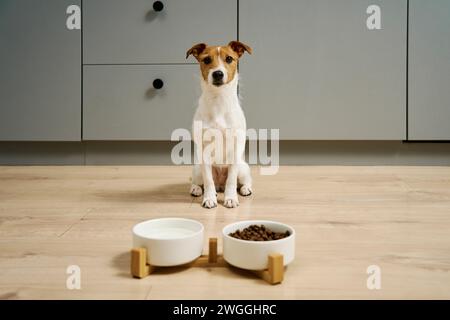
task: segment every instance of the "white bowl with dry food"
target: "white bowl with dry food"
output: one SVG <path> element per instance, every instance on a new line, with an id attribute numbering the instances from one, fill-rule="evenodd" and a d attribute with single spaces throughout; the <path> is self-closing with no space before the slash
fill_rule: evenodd
<path id="1" fill-rule="evenodd" d="M 204 237 L 204 227 L 199 221 L 182 218 L 162 218 L 160 219 L 154 219 L 145 221 L 138 224 L 133 227 L 133 247 L 137 248 L 142 247 L 147 249 L 147 263 L 156 266 L 174 266 L 188 263 L 196 259 L 202 254 Z"/>
<path id="2" fill-rule="evenodd" d="M 265 270 L 268 266 L 268 256 L 273 253 L 278 253 L 283 255 L 284 263 L 285 266 L 292 262 L 295 256 L 295 230 L 290 226 L 279 222 L 263 220 L 250 220 L 246 221 L 242 221 L 230 224 L 224 227 L 222 231 L 223 237 L 223 258 L 230 264 L 239 268 L 251 270 Z"/>

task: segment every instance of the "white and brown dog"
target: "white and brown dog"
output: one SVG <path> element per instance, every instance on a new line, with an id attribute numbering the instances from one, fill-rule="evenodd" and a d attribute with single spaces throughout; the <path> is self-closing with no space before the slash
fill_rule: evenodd
<path id="1" fill-rule="evenodd" d="M 239 186 L 239 193 L 244 196 L 252 194 L 252 183 L 249 165 L 245 162 L 246 120 L 240 105 L 237 91 L 238 81 L 238 61 L 245 52 L 252 53 L 251 47 L 234 40 L 225 46 L 209 46 L 203 43 L 195 45 L 187 51 L 186 59 L 192 54 L 199 62 L 202 77 L 201 82 L 202 92 L 194 118 L 194 123 L 201 123 L 203 131 L 209 129 L 215 129 L 223 133 L 231 130 L 237 137 L 232 143 L 222 144 L 226 155 L 232 154 L 235 161 L 218 163 L 213 158 L 207 159 L 203 158 L 200 164 L 196 163 L 193 168 L 191 192 L 192 196 L 200 196 L 204 192 L 202 206 L 206 208 L 212 208 L 217 206 L 217 196 L 216 191 L 224 191 L 224 206 L 230 208 L 236 208 L 239 204 L 237 192 Z M 202 133 L 201 143 L 203 148 L 210 144 L 211 140 L 205 139 Z"/>

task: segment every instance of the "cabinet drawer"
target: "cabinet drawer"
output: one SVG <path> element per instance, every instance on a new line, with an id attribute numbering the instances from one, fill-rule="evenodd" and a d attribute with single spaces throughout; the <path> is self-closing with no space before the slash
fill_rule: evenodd
<path id="1" fill-rule="evenodd" d="M 156 12 L 153 8 L 154 0 L 85 0 L 83 4 L 84 64 L 118 64 L 141 63 L 185 63 L 185 52 L 195 43 L 204 42 L 212 44 L 221 44 L 237 38 L 237 1 L 209 0 L 162 0 L 164 7 L 162 11 Z"/>
<path id="2" fill-rule="evenodd" d="M 450 78 L 450 38 L 449 34 L 450 26 L 450 2 L 446 0 L 439 0 L 427 1 L 411 0 L 409 11 L 409 84 L 408 127 L 410 140 L 450 140 L 450 92 L 449 88 Z"/>
<path id="3" fill-rule="evenodd" d="M 84 66 L 83 140 L 169 140 L 174 129 L 180 128 L 190 129 L 200 90 L 198 71 L 198 65 L 171 65 L 167 66 Z M 160 89 L 154 89 L 153 85 L 154 79 L 161 79 L 165 85 Z"/>
<path id="4" fill-rule="evenodd" d="M 406 138 L 406 0 L 352 0 L 342 1 L 320 0 L 286 0 L 279 3 L 272 0 L 240 0 L 239 29 L 241 39 L 253 46 L 254 54 L 243 58 L 241 64 L 243 105 L 248 121 L 248 127 L 265 128 L 280 128 L 280 137 L 284 139 L 327 140 L 401 140 Z M 375 3 L 381 9 L 381 29 L 369 30 L 366 23 L 368 17 L 367 8 Z"/>

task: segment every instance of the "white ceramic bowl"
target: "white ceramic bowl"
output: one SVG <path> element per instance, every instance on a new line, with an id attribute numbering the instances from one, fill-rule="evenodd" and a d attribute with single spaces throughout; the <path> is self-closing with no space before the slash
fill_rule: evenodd
<path id="1" fill-rule="evenodd" d="M 230 264 L 237 267 L 250 270 L 265 270 L 268 266 L 268 255 L 272 253 L 278 253 L 283 254 L 285 266 L 292 262 L 295 256 L 295 230 L 290 226 L 278 222 L 261 220 L 250 220 L 233 223 L 228 225 L 223 228 L 223 255 L 225 260 Z M 251 225 L 263 225 L 275 232 L 281 232 L 290 231 L 290 236 L 279 240 L 265 241 L 247 241 L 234 238 L 228 235 L 239 229 L 241 230 Z"/>
<path id="2" fill-rule="evenodd" d="M 144 221 L 138 224 L 133 227 L 133 247 L 145 247 L 147 250 L 147 262 L 152 265 L 157 266 L 173 266 L 188 263 L 196 259 L 202 254 L 204 237 L 204 226 L 199 222 L 194 220 L 181 218 L 163 218 Z"/>

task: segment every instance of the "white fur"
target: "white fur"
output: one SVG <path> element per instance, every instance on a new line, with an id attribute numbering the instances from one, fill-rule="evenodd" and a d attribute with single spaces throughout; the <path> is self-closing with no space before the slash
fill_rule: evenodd
<path id="1" fill-rule="evenodd" d="M 204 193 L 202 205 L 207 208 L 212 208 L 217 206 L 217 199 L 216 188 L 219 189 L 223 186 L 216 186 L 214 179 L 214 172 L 220 172 L 225 166 L 228 170 L 224 189 L 224 206 L 231 208 L 239 206 L 237 191 L 238 184 L 240 188 L 239 192 L 245 196 L 252 194 L 252 182 L 249 165 L 245 162 L 245 144 L 246 120 L 237 95 L 238 75 L 236 71 L 234 78 L 228 83 L 217 87 L 212 84 L 212 71 L 221 70 L 224 74 L 224 83 L 228 76 L 221 60 L 219 66 L 209 72 L 208 81 L 206 81 L 202 78 L 201 82 L 202 92 L 196 112 L 193 121 L 201 121 L 203 128 L 212 128 L 221 130 L 223 132 L 227 129 L 231 129 L 239 134 L 244 136 L 236 140 L 235 150 L 225 150 L 225 152 L 233 152 L 240 161 L 236 161 L 229 164 L 219 164 L 221 165 L 203 163 L 194 165 L 193 170 L 191 192 L 192 196 L 200 196 L 202 192 L 202 185 Z M 228 149 L 233 146 L 225 145 L 223 146 Z M 205 145 L 205 140 L 201 142 Z"/>

